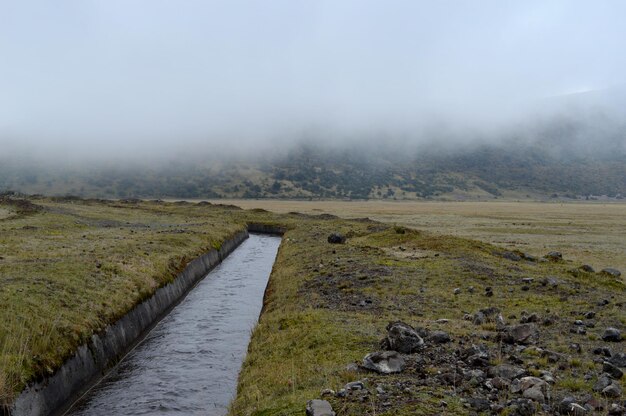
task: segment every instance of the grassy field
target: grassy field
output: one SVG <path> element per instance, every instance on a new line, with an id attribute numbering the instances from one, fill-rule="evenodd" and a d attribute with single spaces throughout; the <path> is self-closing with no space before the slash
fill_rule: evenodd
<path id="1" fill-rule="evenodd" d="M 173 278 L 189 260 L 215 246 L 242 227 L 226 216 L 223 211 L 199 206 L 185 206 L 150 203 L 136 204 L 71 201 L 35 200 L 34 205 L 16 206 L 0 201 L 4 211 L 11 211 L 19 214 L 0 220 L 0 402 L 7 403 L 28 381 L 53 373 L 64 360 L 94 332 L 101 330 Z"/>
<path id="2" fill-rule="evenodd" d="M 575 227 L 569 221 L 594 230 L 593 244 L 599 244 L 603 232 L 615 238 L 606 246 L 618 254 L 622 248 L 615 227 L 623 226 L 622 206 L 606 206 L 611 215 L 594 213 L 594 205 L 554 207 L 549 216 L 541 203 L 527 206 L 444 204 L 317 203 L 250 201 L 248 207 L 264 207 L 284 213 L 274 213 L 258 209 L 245 211 L 222 205 L 179 203 L 35 199 L 18 202 L 3 201 L 0 207 L 13 213 L 0 221 L 0 391 L 6 404 L 29 381 L 53 373 L 75 348 L 175 276 L 189 260 L 219 243 L 249 222 L 269 223 L 287 228 L 266 292 L 262 316 L 254 331 L 230 413 L 234 416 L 303 415 L 306 400 L 319 398 L 323 389 L 339 390 L 347 382 L 362 380 L 366 389 L 341 396 L 326 396 L 339 416 L 442 414 L 441 401 L 446 401 L 446 415 L 468 414 L 467 401 L 480 396 L 511 411 L 508 400 L 520 396 L 503 389 L 494 396 L 467 374 L 462 352 L 482 344 L 489 357 L 483 372 L 503 363 L 518 366 L 528 375 L 543 376 L 546 371 L 553 375 L 549 407 L 568 394 L 580 400 L 589 393 L 606 407 L 611 400 L 591 391 L 602 369 L 592 348 L 608 346 L 600 338 L 605 327 L 626 328 L 624 281 L 600 273 L 570 272 L 588 255 L 595 267 L 605 266 L 594 254 L 601 248 L 578 252 L 559 247 L 557 237 L 568 237 L 572 248 Z M 400 374 L 382 375 L 346 368 L 350 363 L 360 363 L 365 354 L 378 350 L 388 322 L 402 319 L 425 333 L 444 329 L 453 340 L 442 345 L 428 341 L 422 353 L 407 355 L 408 368 Z M 528 347 L 504 344 L 493 320 L 477 324 L 465 318 L 486 307 L 497 307 L 511 326 L 533 313 L 538 315 L 536 340 Z M 565 262 L 511 260 L 503 246 L 539 255 L 554 248 L 565 252 Z M 329 212 L 352 217 L 373 217 L 422 229 L 416 230 L 368 220 L 345 220 L 331 216 Z M 326 240 L 331 231 L 347 235 L 347 243 L 332 246 Z M 566 230 L 558 235 L 544 231 L 538 236 L 521 230 L 546 227 Z M 585 333 L 571 333 L 575 320 L 584 320 Z M 577 219 L 566 219 L 560 209 L 578 210 Z M 610 265 L 617 266 L 622 259 L 616 254 Z M 584 319 L 585 312 L 595 312 L 593 319 Z M 304 215 L 288 211 L 307 211 L 317 215 Z M 519 230 L 507 237 L 506 229 Z M 555 361 L 543 351 L 554 353 Z M 489 286 L 494 296 L 485 295 Z"/>
<path id="3" fill-rule="evenodd" d="M 245 208 L 263 208 L 280 214 L 294 211 L 314 214 L 329 213 L 348 218 L 368 217 L 382 222 L 395 223 L 441 235 L 452 235 L 476 239 L 511 249 L 516 248 L 539 256 L 553 250 L 562 251 L 565 257 L 581 264 L 589 264 L 598 269 L 610 267 L 626 270 L 626 238 L 623 233 L 626 228 L 626 203 L 549 203 L 527 202 L 428 202 L 400 201 L 396 202 L 376 201 L 295 201 L 273 200 L 223 200 L 219 202 L 232 204 Z"/>

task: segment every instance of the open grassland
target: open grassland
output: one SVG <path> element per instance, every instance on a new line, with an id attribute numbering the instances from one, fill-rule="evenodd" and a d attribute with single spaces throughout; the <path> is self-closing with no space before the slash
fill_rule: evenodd
<path id="1" fill-rule="evenodd" d="M 562 251 L 565 257 L 583 264 L 589 264 L 598 269 L 610 267 L 626 270 L 626 203 L 551 203 L 529 202 L 429 202 L 400 201 L 396 202 L 376 201 L 294 201 L 272 200 L 226 200 L 222 203 L 234 204 L 243 208 L 263 208 L 274 212 L 283 213 L 294 211 L 308 213 L 329 213 L 348 218 L 368 217 L 375 220 L 390 223 L 395 223 L 441 235 L 452 235 L 476 239 L 511 249 L 515 248 L 538 255 L 553 250 Z"/>
<path id="2" fill-rule="evenodd" d="M 417 222 L 421 217 L 413 211 L 359 211 L 361 205 L 337 203 L 334 213 L 358 217 L 388 217 L 387 221 L 430 229 L 418 230 L 367 220 L 345 220 L 329 215 L 276 214 L 259 209 L 245 211 L 226 206 L 179 203 L 34 199 L 0 204 L 15 214 L 0 221 L 0 390 L 6 403 L 29 381 L 53 373 L 75 348 L 170 280 L 194 257 L 214 247 L 248 223 L 265 223 L 286 229 L 264 300 L 264 308 L 250 344 L 230 413 L 237 416 L 303 415 L 306 400 L 319 398 L 323 389 L 339 390 L 346 382 L 362 380 L 365 388 L 342 396 L 326 396 L 339 416 L 442 414 L 441 401 L 446 401 L 446 415 L 468 414 L 467 399 L 478 398 L 506 407 L 509 399 L 521 396 L 506 389 L 488 393 L 470 372 L 479 369 L 486 375 L 498 364 L 515 365 L 527 375 L 553 375 L 548 406 L 552 406 L 565 396 L 593 396 L 606 407 L 611 400 L 591 390 L 603 367 L 592 349 L 608 345 L 600 338 L 605 327 L 626 328 L 624 280 L 598 273 L 570 272 L 580 264 L 566 254 L 565 262 L 515 260 L 500 244 L 445 234 L 447 228 L 434 226 L 437 214 L 431 212 L 434 223 Z M 379 350 L 387 323 L 398 319 L 419 328 L 427 339 L 424 351 L 406 356 L 407 368 L 399 374 L 383 375 L 346 367 L 360 362 L 365 354 Z M 501 331 L 492 320 L 476 324 L 465 318 L 488 306 L 498 308 L 510 326 L 535 312 L 537 333 L 529 346 L 503 344 Z M 479 344 L 487 357 L 474 369 L 464 352 Z M 446 344 L 435 344 L 426 336 L 434 330 L 445 330 L 453 340 Z M 538 256 L 546 251 L 544 246 L 519 244 L 514 247 Z M 348 236 L 345 244 L 330 245 L 326 239 L 332 231 Z M 300 209 L 321 214 L 322 205 Z M 586 331 L 571 332 L 578 319 Z M 504 213 L 503 225 L 510 220 L 511 213 Z M 607 346 L 615 352 L 625 344 Z M 485 295 L 489 286 L 494 296 Z"/>

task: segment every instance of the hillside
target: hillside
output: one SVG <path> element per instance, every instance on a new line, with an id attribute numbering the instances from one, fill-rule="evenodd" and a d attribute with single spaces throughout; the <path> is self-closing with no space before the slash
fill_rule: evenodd
<path id="1" fill-rule="evenodd" d="M 381 146 L 354 146 L 301 145 L 277 155 L 235 160 L 169 161 L 158 166 L 143 164 L 99 164 L 60 168 L 30 161 L 5 160 L 0 166 L 0 190 L 12 190 L 30 194 L 63 195 L 71 194 L 86 197 L 123 198 L 135 197 L 148 198 L 306 198 L 377 199 L 488 199 L 498 197 L 531 198 L 585 198 L 604 195 L 613 198 L 626 195 L 626 167 L 624 149 L 616 144 L 611 149 L 603 145 L 604 154 L 588 152 L 568 153 L 566 149 L 547 142 L 523 145 L 512 141 L 505 144 L 492 144 L 457 146 L 454 150 L 426 145 L 411 152 L 388 151 Z"/>

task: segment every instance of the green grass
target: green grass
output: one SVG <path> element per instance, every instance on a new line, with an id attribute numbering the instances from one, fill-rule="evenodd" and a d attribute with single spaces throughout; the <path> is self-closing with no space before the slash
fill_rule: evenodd
<path id="1" fill-rule="evenodd" d="M 400 320 L 432 330 L 441 329 L 468 343 L 486 343 L 496 350 L 493 324 L 476 326 L 462 317 L 488 306 L 497 306 L 510 323 L 518 322 L 524 311 L 555 319 L 555 325 L 541 327 L 540 347 L 569 355 L 562 368 L 529 350 L 523 357 L 540 368 L 555 372 L 558 380 L 553 394 L 592 393 L 589 383 L 580 382 L 583 372 L 595 370 L 590 349 L 601 344 L 600 335 L 605 326 L 624 327 L 623 307 L 613 295 L 624 290 L 623 282 L 603 276 L 572 276 L 572 263 L 542 263 L 512 262 L 494 254 L 503 248 L 467 238 L 441 235 L 368 221 L 334 219 L 296 214 L 275 214 L 261 210 L 247 211 L 205 204 L 144 202 L 136 203 L 35 199 L 40 209 L 18 209 L 13 205 L 0 204 L 0 208 L 17 213 L 0 221 L 0 393 L 5 404 L 28 382 L 53 373 L 76 347 L 172 279 L 192 259 L 209 249 L 221 247 L 222 241 L 250 222 L 283 226 L 286 230 L 266 293 L 263 312 L 253 334 L 239 380 L 237 395 L 231 406 L 230 415 L 303 415 L 306 400 L 318 398 L 323 388 L 340 389 L 346 382 L 366 378 L 369 390 L 380 384 L 393 391 L 395 383 L 409 383 L 411 389 L 394 391 L 394 405 L 387 409 L 374 394 L 363 402 L 332 397 L 328 398 L 339 415 L 404 415 L 441 413 L 440 401 L 447 401 L 446 415 L 467 414 L 459 396 L 449 397 L 446 386 L 415 386 L 413 373 L 388 376 L 347 372 L 346 365 L 360 361 L 366 353 L 377 350 L 388 321 Z M 587 310 L 596 310 L 596 328 L 589 328 L 586 336 L 569 334 L 570 324 Z M 326 240 L 329 233 L 340 231 L 349 237 L 345 245 L 329 245 Z M 537 283 L 545 276 L 555 276 L 560 282 L 557 289 Z M 529 291 L 522 291 L 524 277 L 536 278 Z M 569 351 L 571 342 L 581 343 L 582 354 Z M 495 295 L 489 299 L 483 295 L 485 286 L 492 286 Z M 613 301 L 601 309 L 594 305 L 604 297 Z M 442 369 L 432 364 L 427 370 L 434 375 Z M 506 356 L 493 356 L 493 363 L 506 361 Z M 450 320 L 446 325 L 434 322 L 442 317 Z M 459 295 L 452 293 L 455 287 L 463 289 Z"/>

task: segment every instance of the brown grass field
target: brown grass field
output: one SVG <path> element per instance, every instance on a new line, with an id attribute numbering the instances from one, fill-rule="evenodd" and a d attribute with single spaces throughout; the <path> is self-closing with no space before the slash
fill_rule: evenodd
<path id="1" fill-rule="evenodd" d="M 607 267 L 613 267 L 626 272 L 626 203 L 553 203 L 531 202 L 447 202 L 385 201 L 299 201 L 277 200 L 215 200 L 216 203 L 232 204 L 245 208 L 260 208 L 279 213 L 293 212 L 316 213 L 329 213 L 347 218 L 368 217 L 372 219 L 389 223 L 395 223 L 440 234 L 469 237 L 509 248 L 516 248 L 534 255 L 542 255 L 551 250 L 561 251 L 566 258 L 575 262 L 589 264 L 598 270 Z"/>

